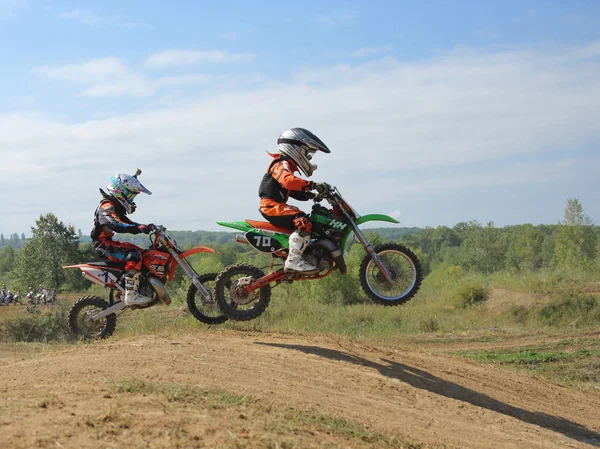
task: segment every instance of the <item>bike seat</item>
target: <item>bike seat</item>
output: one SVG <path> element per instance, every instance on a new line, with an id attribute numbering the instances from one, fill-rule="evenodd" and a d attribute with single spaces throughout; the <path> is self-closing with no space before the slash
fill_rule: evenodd
<path id="1" fill-rule="evenodd" d="M 85 264 L 88 265 L 97 267 L 102 268 L 116 269 L 120 269 L 120 270 L 124 269 L 125 263 L 126 262 L 116 262 L 109 261 L 105 262 L 89 262 Z"/>
<path id="2" fill-rule="evenodd" d="M 268 222 L 263 221 L 245 220 L 248 224 L 252 226 L 256 229 L 262 229 L 279 233 L 287 234 L 291 234 L 295 231 L 292 229 L 284 228 L 275 226 Z"/>

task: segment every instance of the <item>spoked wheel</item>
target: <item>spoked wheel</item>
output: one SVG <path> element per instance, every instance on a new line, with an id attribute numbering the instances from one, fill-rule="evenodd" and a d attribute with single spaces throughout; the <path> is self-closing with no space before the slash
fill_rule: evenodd
<path id="1" fill-rule="evenodd" d="M 360 270 L 360 279 L 361 285 L 366 294 L 375 302 L 384 305 L 399 305 L 405 303 L 415 295 L 420 287 L 422 280 L 422 271 L 420 263 L 415 254 L 407 248 L 398 244 L 386 244 L 374 248 L 391 278 L 391 284 L 385 277 L 371 256 L 367 254 L 362 262 Z"/>
<path id="2" fill-rule="evenodd" d="M 115 329 L 116 325 L 116 316 L 114 313 L 103 318 L 97 321 L 92 321 L 90 317 L 108 308 L 109 304 L 102 298 L 95 296 L 84 296 L 74 303 L 69 312 L 68 320 L 70 329 L 72 333 L 85 340 L 96 339 L 103 339 L 111 336 Z"/>
<path id="3" fill-rule="evenodd" d="M 269 303 L 271 294 L 271 286 L 267 285 L 261 288 L 248 293 L 243 292 L 243 287 L 250 285 L 264 276 L 264 273 L 258 268 L 248 264 L 235 264 L 225 268 L 220 272 L 215 281 L 214 290 L 214 294 L 220 310 L 228 317 L 233 320 L 242 321 L 247 321 L 255 318 L 262 314 L 266 309 Z"/>
<path id="4" fill-rule="evenodd" d="M 200 281 L 211 293 L 211 299 L 207 300 L 198 290 L 194 284 L 191 284 L 188 290 L 187 300 L 188 308 L 194 317 L 200 321 L 207 324 L 221 324 L 229 319 L 220 310 L 214 296 L 214 282 L 217 276 L 216 272 L 200 276 Z"/>

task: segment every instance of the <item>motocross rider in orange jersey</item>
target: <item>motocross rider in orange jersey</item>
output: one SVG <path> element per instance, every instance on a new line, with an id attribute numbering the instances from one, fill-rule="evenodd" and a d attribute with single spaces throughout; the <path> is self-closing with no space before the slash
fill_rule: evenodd
<path id="1" fill-rule="evenodd" d="M 94 225 L 90 235 L 94 243 L 93 247 L 97 254 L 114 262 L 125 262 L 125 284 L 126 288 L 125 305 L 145 305 L 154 299 L 138 294 L 142 264 L 142 249 L 132 243 L 112 240 L 114 233 L 127 233 L 134 234 L 151 232 L 154 228 L 153 224 L 144 225 L 133 222 L 126 215 L 132 213 L 136 210 L 136 205 L 133 200 L 138 193 L 145 193 L 151 196 L 151 192 L 142 185 L 136 177 L 142 172 L 138 169 L 134 176 L 119 173 L 110 179 L 110 183 L 107 187 L 108 194 L 100 189 L 103 198 L 96 210 L 94 220 Z"/>
<path id="2" fill-rule="evenodd" d="M 289 237 L 289 254 L 284 265 L 284 271 L 308 274 L 319 272 L 317 268 L 304 260 L 302 254 L 309 243 L 312 226 L 308 215 L 295 206 L 286 204 L 290 196 L 297 200 L 306 201 L 315 197 L 314 190 L 321 194 L 325 194 L 330 189 L 326 183 L 317 183 L 305 180 L 294 175 L 299 170 L 309 178 L 318 166 L 311 163 L 312 157 L 316 151 L 330 153 L 329 149 L 314 133 L 302 128 L 293 128 L 282 133 L 277 140 L 279 153 L 275 154 L 268 153 L 273 159 L 264 175 L 259 188 L 260 204 L 259 211 L 272 225 L 295 230 Z"/>

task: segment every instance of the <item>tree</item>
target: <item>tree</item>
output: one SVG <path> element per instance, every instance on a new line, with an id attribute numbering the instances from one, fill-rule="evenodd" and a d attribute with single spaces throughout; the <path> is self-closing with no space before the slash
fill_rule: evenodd
<path id="1" fill-rule="evenodd" d="M 75 286 L 82 286 L 81 277 L 73 270 L 64 270 L 61 266 L 80 262 L 82 257 L 79 247 L 78 240 L 73 225 L 67 226 L 51 213 L 40 216 L 32 230 L 32 237 L 19 252 L 15 264 L 14 275 L 23 288 L 28 285 L 42 284 L 48 288 L 58 288 L 67 282 Z"/>
<path id="2" fill-rule="evenodd" d="M 557 265 L 572 268 L 587 268 L 594 259 L 596 255 L 596 249 L 598 238 L 593 228 L 593 223 L 589 216 L 586 215 L 580 202 L 577 198 L 568 198 L 564 214 L 564 221 L 560 222 L 554 238 L 554 261 Z"/>
<path id="3" fill-rule="evenodd" d="M 515 228 L 515 237 L 510 239 L 511 241 L 507 254 L 507 261 L 510 266 L 522 271 L 527 271 L 536 270 L 542 267 L 543 263 L 543 252 L 544 236 L 540 230 L 530 224 L 526 224 Z"/>
<path id="4" fill-rule="evenodd" d="M 0 253 L 0 273 L 7 272 L 11 271 L 15 261 L 15 250 L 10 246 L 6 246 Z"/>
<path id="5" fill-rule="evenodd" d="M 21 235 L 21 240 L 24 242 L 26 239 L 25 235 L 23 232 Z"/>
<path id="6" fill-rule="evenodd" d="M 462 266 L 467 269 L 489 273 L 503 268 L 503 263 L 507 247 L 506 238 L 502 234 L 500 229 L 494 227 L 493 222 L 490 222 L 484 227 L 476 221 L 470 221 L 464 229 L 463 227 L 465 238 L 460 248 L 460 261 Z"/>

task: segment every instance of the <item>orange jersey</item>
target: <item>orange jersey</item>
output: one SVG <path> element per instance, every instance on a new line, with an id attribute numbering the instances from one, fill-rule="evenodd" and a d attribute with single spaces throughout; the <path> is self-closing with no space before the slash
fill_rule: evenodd
<path id="1" fill-rule="evenodd" d="M 302 201 L 310 200 L 313 196 L 309 191 L 314 188 L 314 183 L 295 176 L 294 174 L 298 169 L 296 164 L 292 161 L 279 155 L 271 155 L 275 158 L 271 163 L 261 182 L 258 192 L 261 200 L 268 199 L 278 203 L 286 204 L 290 196 L 295 199 Z"/>
<path id="2" fill-rule="evenodd" d="M 294 173 L 298 171 L 297 165 L 293 161 L 280 159 L 272 164 L 269 172 L 274 179 L 283 187 L 288 190 L 297 191 L 305 191 L 310 190 L 312 183 L 294 175 Z"/>

